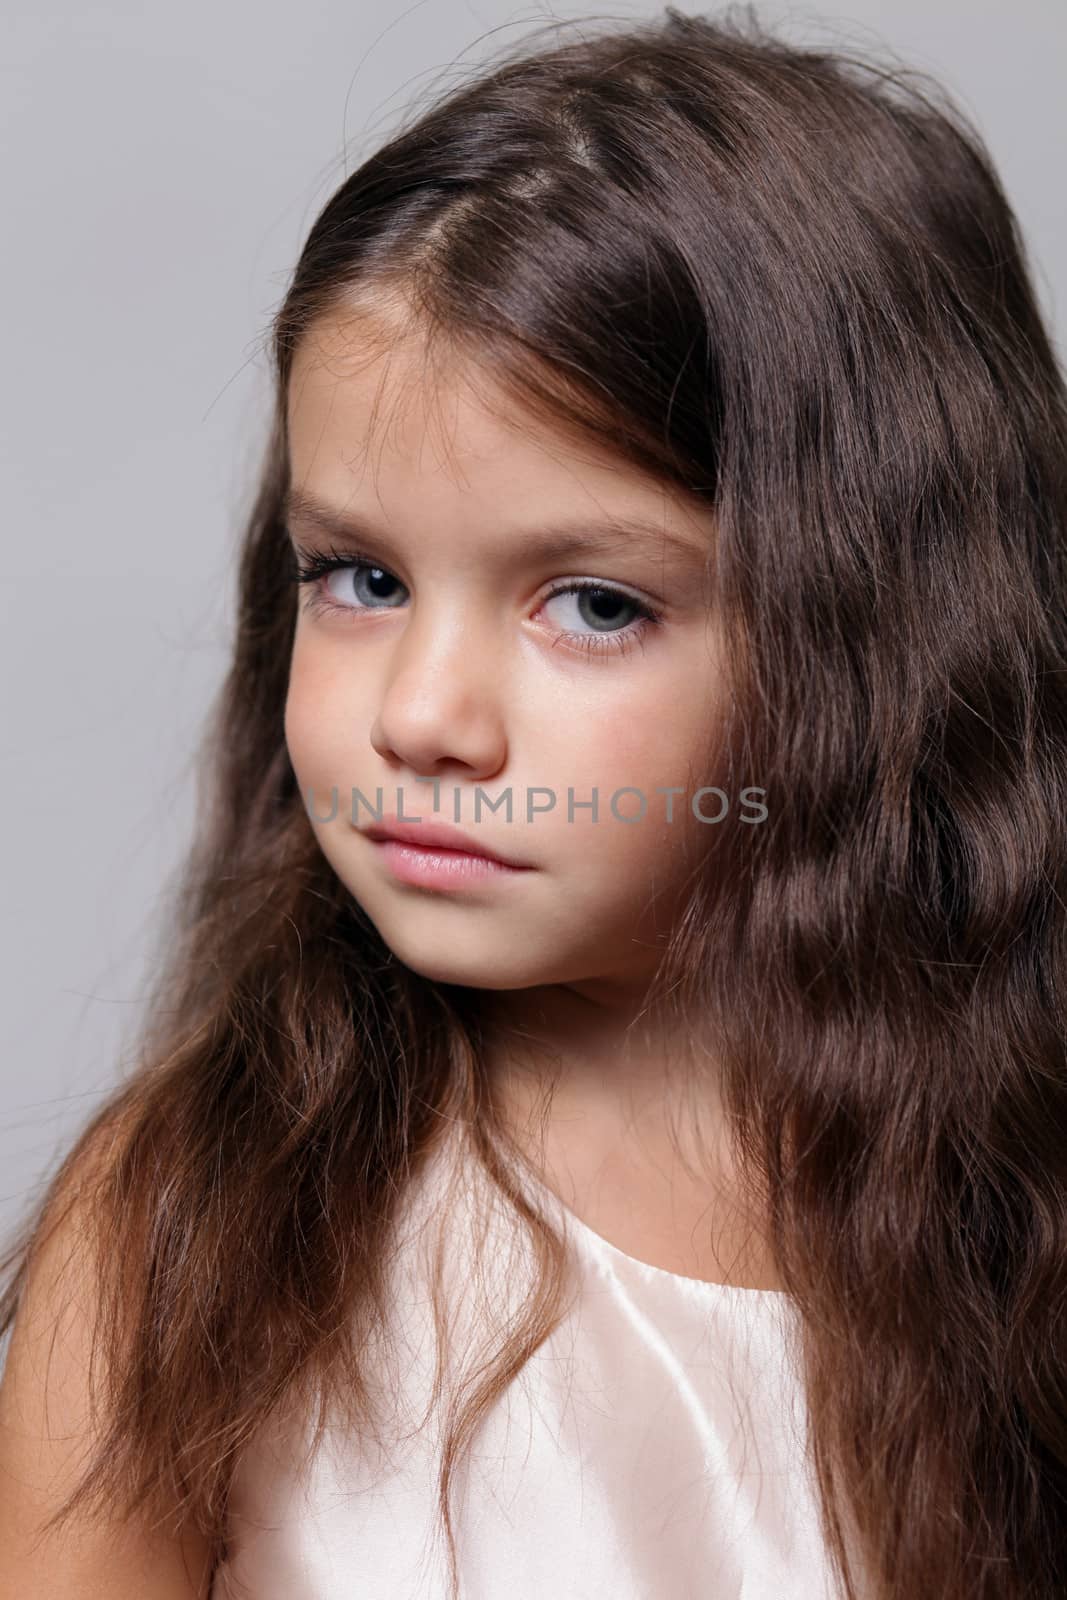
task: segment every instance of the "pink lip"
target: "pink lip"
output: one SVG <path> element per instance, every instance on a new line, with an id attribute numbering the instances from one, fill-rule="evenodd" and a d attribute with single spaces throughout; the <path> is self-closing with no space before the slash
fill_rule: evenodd
<path id="1" fill-rule="evenodd" d="M 368 838 L 379 843 L 405 845 L 404 858 L 413 859 L 417 856 L 441 858 L 446 854 L 463 857 L 469 874 L 471 863 L 480 863 L 515 870 L 529 870 L 529 864 L 505 857 L 475 842 L 460 830 L 444 823 L 407 821 L 386 817 L 379 823 L 373 823 L 359 830 Z M 394 851 L 387 859 L 399 859 Z"/>
<path id="2" fill-rule="evenodd" d="M 372 842 L 396 881 L 419 887 L 440 890 L 473 888 L 486 881 L 516 880 L 532 869 L 513 866 L 486 856 L 437 847 L 421 847 L 390 838 Z"/>

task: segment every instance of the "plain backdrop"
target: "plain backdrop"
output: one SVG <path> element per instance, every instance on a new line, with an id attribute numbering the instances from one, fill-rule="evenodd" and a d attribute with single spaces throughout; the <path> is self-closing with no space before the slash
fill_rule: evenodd
<path id="1" fill-rule="evenodd" d="M 187 0 L 181 5 L 6 4 L 0 63 L 4 395 L 0 455 L 3 473 L 4 933 L 0 1063 L 0 1226 L 6 1239 L 101 1098 L 127 1068 L 171 876 L 189 842 L 193 792 L 189 753 L 227 662 L 236 542 L 262 443 L 269 389 L 264 340 L 309 226 L 329 195 L 416 102 L 551 18 L 654 16 L 656 5 L 518 7 L 500 0 L 419 0 L 414 4 Z M 853 4 L 836 8 L 758 4 L 759 16 L 795 41 L 881 46 L 938 77 L 979 123 L 1021 223 L 1042 302 L 1062 357 L 1067 280 L 1066 96 L 1067 9 L 1062 0 L 899 0 Z"/>

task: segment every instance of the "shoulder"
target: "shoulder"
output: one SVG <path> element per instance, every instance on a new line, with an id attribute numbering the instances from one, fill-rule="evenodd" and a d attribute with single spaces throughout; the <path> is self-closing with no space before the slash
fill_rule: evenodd
<path id="1" fill-rule="evenodd" d="M 107 1157 L 106 1142 L 96 1139 L 57 1180 L 29 1247 L 0 1388 L 0 1592 L 14 1594 L 61 1593 L 69 1600 L 82 1600 L 106 1592 L 112 1600 L 140 1600 L 149 1592 L 155 1600 L 194 1600 L 207 1594 L 207 1552 L 196 1539 L 174 1544 L 103 1513 L 79 1514 L 51 1529 L 46 1526 L 72 1493 L 86 1467 L 99 1423 L 94 1401 L 111 1353 L 99 1341 L 101 1251 L 116 1248 L 116 1240 L 108 1240 L 95 1205 Z"/>

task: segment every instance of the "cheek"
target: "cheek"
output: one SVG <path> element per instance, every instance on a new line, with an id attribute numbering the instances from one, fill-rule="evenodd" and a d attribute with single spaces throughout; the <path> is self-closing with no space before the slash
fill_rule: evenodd
<path id="1" fill-rule="evenodd" d="M 294 771 L 309 782 L 340 782 L 338 775 L 327 776 L 346 748 L 351 748 L 355 709 L 346 705 L 343 683 L 322 660 L 310 652 L 294 649 L 290 670 L 284 716 L 285 739 Z"/>
<path id="2" fill-rule="evenodd" d="M 716 783 L 714 707 L 706 685 L 695 676 L 686 683 L 661 684 L 654 695 L 635 697 L 613 711 L 591 719 L 579 747 L 570 736 L 560 766 L 568 770 L 560 785 L 559 826 L 573 848 L 574 865 L 579 872 L 588 871 L 591 885 L 609 879 L 636 895 L 688 874 L 703 854 L 714 830 L 694 820 L 690 807 L 693 792 L 703 785 Z M 565 826 L 567 783 L 573 783 L 581 800 L 595 784 L 599 797 L 599 820 L 594 826 L 588 811 L 578 810 L 573 823 Z M 642 792 L 619 795 L 616 815 L 611 812 L 612 792 L 629 787 Z M 669 797 L 659 789 L 681 790 Z M 713 812 L 718 801 L 705 802 Z"/>
<path id="3" fill-rule="evenodd" d="M 641 787 L 651 796 L 656 786 L 684 785 L 691 779 L 690 767 L 702 773 L 705 755 L 713 743 L 712 707 L 706 694 L 686 693 L 686 687 L 675 683 L 648 697 L 634 698 L 610 712 L 591 720 L 577 763 L 592 782 L 597 772 L 601 786 L 613 782 Z"/>

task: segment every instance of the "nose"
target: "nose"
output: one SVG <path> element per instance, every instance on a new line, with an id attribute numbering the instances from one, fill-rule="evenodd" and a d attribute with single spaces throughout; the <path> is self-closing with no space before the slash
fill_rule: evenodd
<path id="1" fill-rule="evenodd" d="M 454 610 L 449 615 L 413 614 L 394 647 L 379 708 L 371 732 L 371 743 L 377 754 L 424 776 L 437 775 L 454 764 L 464 768 L 467 779 L 489 778 L 505 764 L 507 750 L 499 671 L 489 644 L 468 617 L 461 618 Z"/>

